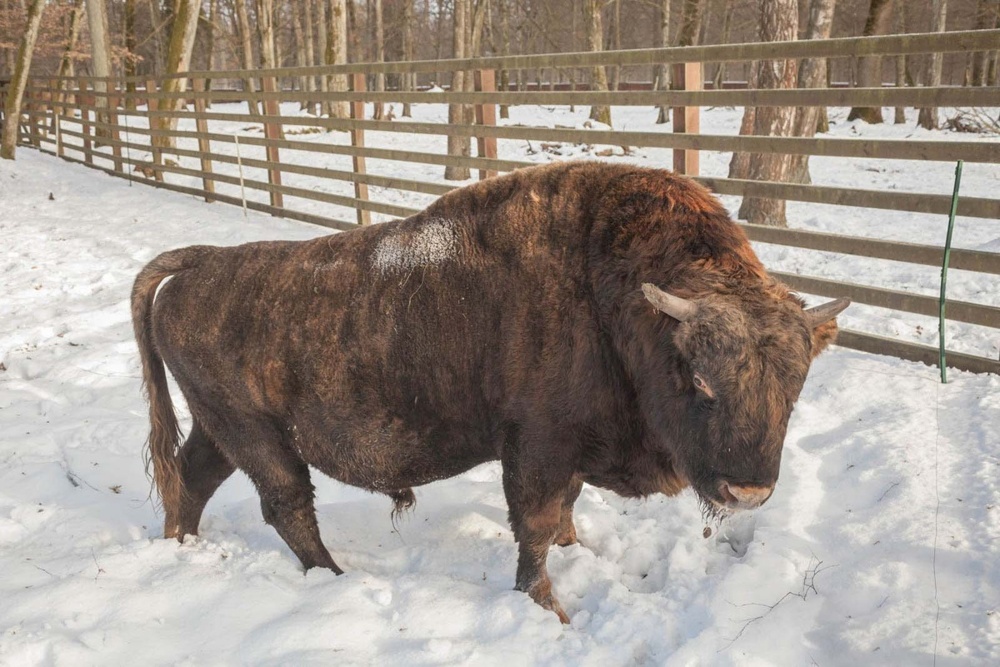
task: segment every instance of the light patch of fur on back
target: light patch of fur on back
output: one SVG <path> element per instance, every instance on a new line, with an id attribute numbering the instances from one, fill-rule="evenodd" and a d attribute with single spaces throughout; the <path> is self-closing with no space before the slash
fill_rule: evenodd
<path id="1" fill-rule="evenodd" d="M 373 252 L 371 260 L 372 268 L 383 275 L 409 270 L 417 267 L 437 265 L 454 258 L 458 250 L 458 238 L 452 221 L 440 218 L 434 218 L 425 222 L 415 231 L 398 233 L 388 236 L 380 241 Z"/>

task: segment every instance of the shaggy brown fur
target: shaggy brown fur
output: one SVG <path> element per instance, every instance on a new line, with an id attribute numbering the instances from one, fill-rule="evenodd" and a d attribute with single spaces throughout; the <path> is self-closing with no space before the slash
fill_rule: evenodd
<path id="1" fill-rule="evenodd" d="M 150 400 L 152 461 L 166 515 L 164 536 L 196 534 L 204 504 L 236 467 L 246 472 L 259 491 L 264 515 L 305 565 L 339 570 L 318 536 L 308 465 L 348 484 L 389 495 L 398 513 L 415 501 L 411 488 L 458 474 L 482 462 L 500 459 L 512 528 L 519 543 L 517 587 L 566 620 L 544 568 L 549 545 L 576 542 L 571 510 L 584 481 L 629 496 L 676 493 L 690 484 L 711 507 L 733 507 L 735 493 L 769 491 L 775 484 L 787 420 L 813 359 L 835 336 L 836 321 L 811 322 L 799 299 L 768 276 L 739 228 L 704 187 L 667 171 L 578 162 L 518 171 L 452 192 L 409 219 L 303 242 L 264 242 L 229 248 L 191 247 L 164 253 L 139 273 L 133 293 L 133 316 Z M 697 305 L 697 316 L 681 322 L 656 310 L 639 289 L 647 282 Z M 162 364 L 171 370 L 189 405 L 195 424 L 181 449 Z"/>

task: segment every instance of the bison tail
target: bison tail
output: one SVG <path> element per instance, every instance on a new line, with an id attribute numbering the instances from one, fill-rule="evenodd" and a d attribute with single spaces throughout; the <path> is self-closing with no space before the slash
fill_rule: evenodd
<path id="1" fill-rule="evenodd" d="M 163 253 L 147 265 L 138 275 L 133 286 L 131 297 L 132 320 L 143 371 L 143 385 L 149 405 L 150 431 L 144 454 L 147 477 L 152 463 L 152 481 L 168 517 L 175 516 L 185 492 L 180 466 L 176 453 L 180 438 L 180 430 L 169 394 L 164 364 L 152 338 L 152 308 L 157 289 L 163 280 L 183 270 L 197 265 L 207 249 L 203 247 L 192 247 Z"/>

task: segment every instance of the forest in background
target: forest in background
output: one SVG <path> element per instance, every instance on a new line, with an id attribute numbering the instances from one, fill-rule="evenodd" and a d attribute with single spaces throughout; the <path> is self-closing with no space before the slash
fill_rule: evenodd
<path id="1" fill-rule="evenodd" d="M 35 76 L 126 76 L 128 93 L 137 90 L 136 78 L 203 70 L 219 72 L 362 62 L 404 61 L 711 44 L 779 41 L 1000 28 L 1000 0 L 735 0 L 269 0 L 0 0 L 0 71 L 12 73 L 5 115 L 18 118 L 28 67 Z M 707 63 L 703 75 L 711 84 L 766 89 L 815 88 L 845 85 L 871 89 L 887 84 L 899 87 L 997 86 L 999 55 L 995 50 L 949 54 L 790 59 L 733 63 Z M 566 87 L 604 91 L 635 87 L 670 88 L 670 67 L 655 64 L 634 67 L 544 68 L 498 71 L 498 90 Z M 810 137 L 827 129 L 825 107 L 747 107 L 740 128 L 740 135 Z M 808 157 L 736 152 L 730 164 L 729 178 L 809 184 Z M 472 91 L 472 75 L 456 71 L 424 74 L 402 73 L 368 75 L 367 90 L 412 90 L 440 85 L 455 91 Z M 348 88 L 345 74 L 297 76 L 292 89 L 303 91 L 301 107 L 336 119 L 349 117 L 348 103 L 308 96 L 310 91 L 337 92 Z M 752 223 L 785 226 L 785 201 L 746 197 L 738 215 Z M 847 120 L 883 123 L 883 107 L 852 107 Z M 449 124 L 466 126 L 474 122 L 472 105 L 450 103 Z M 0 157 L 13 158 L 18 130 L 8 123 L 0 143 Z M 447 153 L 454 156 L 471 155 L 471 139 L 449 134 Z M 920 108 L 917 123 L 927 129 L 938 129 L 941 120 L 937 108 Z M 592 105 L 589 118 L 613 128 L 610 106 Z M 163 93 L 185 91 L 186 77 L 162 79 Z M 213 81 L 213 86 L 256 87 L 252 78 Z M 467 180 L 468 168 L 447 167 L 444 177 L 450 180 Z M 161 112 L 180 108 L 183 100 L 164 97 L 157 103 Z M 374 120 L 391 120 L 393 115 L 381 102 L 373 105 Z M 106 82 L 95 81 L 98 107 L 107 106 Z M 669 122 L 670 109 L 663 105 L 657 123 Z M 904 108 L 895 108 L 894 123 L 905 123 Z M 402 105 L 401 116 L 410 116 L 409 104 Z M 156 124 L 169 128 L 171 121 L 159 119 Z M 157 138 L 156 144 L 170 145 L 170 139 Z"/>
<path id="2" fill-rule="evenodd" d="M 800 0 L 777 4 L 761 0 L 199 0 L 47 0 L 40 24 L 31 71 L 36 75 L 70 74 L 95 75 L 92 50 L 90 4 L 106 13 L 112 74 L 157 75 L 167 70 L 170 37 L 178 12 L 187 4 L 197 4 L 199 13 L 190 66 L 192 70 L 215 70 L 460 57 L 641 48 L 676 45 L 760 42 L 759 15 L 765 5 L 786 5 L 779 11 L 797 10 L 797 38 L 810 38 L 810 14 L 819 10 L 831 13 L 830 37 L 1000 28 L 1000 0 Z M 997 51 L 985 53 L 948 55 L 943 58 L 941 82 L 947 85 L 997 85 Z M 0 76 L 12 74 L 18 45 L 27 21 L 30 0 L 0 0 Z M 530 70 L 511 73 L 510 85 L 590 84 L 592 71 Z M 629 84 L 654 82 L 660 74 L 649 67 L 607 68 L 608 87 L 613 90 Z M 907 85 L 927 85 L 933 73 L 930 56 L 906 57 L 902 74 Z M 385 85 L 388 89 L 451 84 L 451 74 L 418 74 L 415 81 L 405 83 L 400 75 L 388 75 Z M 711 80 L 748 81 L 749 64 L 735 63 L 724 67 L 710 64 L 705 77 Z M 859 79 L 857 62 L 841 59 L 830 64 L 831 81 L 853 83 Z M 882 67 L 883 82 L 896 82 L 896 68 L 887 63 Z"/>

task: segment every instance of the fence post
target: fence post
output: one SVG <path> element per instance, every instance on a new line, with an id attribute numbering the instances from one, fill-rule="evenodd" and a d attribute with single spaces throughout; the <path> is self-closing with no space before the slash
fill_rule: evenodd
<path id="1" fill-rule="evenodd" d="M 279 140 L 283 138 L 281 123 L 269 122 L 268 118 L 280 117 L 280 106 L 277 99 L 264 99 L 264 130 L 265 138 L 271 140 Z M 271 186 L 280 187 L 282 183 L 281 179 L 280 158 L 278 147 L 269 143 L 266 147 L 266 160 L 273 165 L 268 167 L 268 179 Z M 277 89 L 276 77 L 272 76 L 261 77 L 262 91 L 265 93 L 274 93 Z M 277 190 L 271 190 L 270 195 L 271 205 L 276 208 L 283 208 L 283 194 Z"/>
<path id="2" fill-rule="evenodd" d="M 203 117 L 207 109 L 205 93 L 208 87 L 204 78 L 197 78 L 192 81 L 192 87 L 195 111 L 198 116 L 196 120 L 196 130 L 199 135 L 198 139 L 199 151 L 201 155 L 201 167 L 203 174 L 203 188 L 206 192 L 205 201 L 210 202 L 214 200 L 210 195 L 215 193 L 214 181 L 209 176 L 213 171 L 213 162 L 210 156 L 211 152 L 211 142 L 206 136 L 208 132 L 207 119 Z"/>
<path id="3" fill-rule="evenodd" d="M 475 120 L 477 125 L 490 126 L 496 126 L 497 116 L 497 104 L 491 104 L 477 103 L 475 107 Z M 474 74 L 474 86 L 476 92 L 496 92 L 495 70 L 477 70 Z M 477 136 L 477 152 L 479 157 L 497 159 L 497 137 Z M 498 172 L 492 169 L 479 169 L 479 176 L 480 180 L 496 176 Z"/>
<path id="4" fill-rule="evenodd" d="M 118 83 L 114 82 L 106 87 L 108 95 L 107 100 L 109 131 L 111 141 L 114 164 L 115 171 L 125 174 L 122 157 L 121 136 L 119 130 L 119 117 L 117 111 L 119 99 L 119 95 L 111 95 L 112 91 L 119 92 Z"/>
<path id="5" fill-rule="evenodd" d="M 61 111 L 61 97 L 59 93 L 60 89 L 60 85 L 57 79 L 49 79 L 50 101 L 50 106 L 51 116 L 49 120 L 49 132 L 56 133 L 56 129 L 57 118 Z M 57 147 L 58 145 L 58 137 L 57 139 Z"/>
<path id="6" fill-rule="evenodd" d="M 673 86 L 674 90 L 693 91 L 701 91 L 703 86 L 702 63 L 678 63 L 673 65 Z M 700 130 L 700 107 L 696 106 L 673 107 L 673 131 L 679 133 L 698 134 Z M 686 149 L 673 149 L 673 168 L 675 172 L 696 177 L 699 173 L 699 151 Z"/>
<path id="7" fill-rule="evenodd" d="M 364 155 L 359 151 L 354 153 L 353 162 L 353 170 L 355 177 L 366 175 L 366 163 Z M 351 74 L 352 92 L 366 92 L 366 76 L 360 73 Z M 358 149 L 363 149 L 365 145 L 363 128 L 358 127 L 352 129 L 350 133 L 352 146 Z M 350 115 L 353 120 L 363 120 L 365 104 L 361 99 L 350 103 Z M 365 202 L 369 201 L 368 185 L 356 179 L 354 182 L 356 198 Z M 371 221 L 370 211 L 356 207 L 357 220 L 359 225 L 369 225 Z"/>
<path id="8" fill-rule="evenodd" d="M 38 113 L 37 109 L 38 103 L 38 95 L 34 85 L 34 81 L 29 79 L 23 94 L 23 106 L 27 109 L 28 121 L 27 131 L 28 129 L 27 143 L 37 148 L 40 146 L 39 131 L 37 127 L 38 121 Z M 21 120 L 17 119 L 18 123 Z"/>
<path id="9" fill-rule="evenodd" d="M 80 93 L 77 100 L 79 105 L 81 124 L 81 130 L 83 135 L 84 162 L 89 165 L 93 166 L 93 144 L 91 138 L 93 131 L 93 127 L 91 124 L 91 110 L 86 106 L 95 106 L 96 101 L 94 97 L 86 95 L 88 88 L 88 82 L 78 79 L 77 88 Z"/>
<path id="10" fill-rule="evenodd" d="M 67 97 L 64 84 L 64 81 L 57 81 L 54 89 L 58 95 L 58 111 L 54 112 L 53 117 L 53 122 L 56 139 L 56 152 L 58 156 L 64 157 L 65 153 L 61 130 L 61 118 L 67 114 Z"/>
<path id="11" fill-rule="evenodd" d="M 163 165 L 162 156 L 162 150 L 157 142 L 157 136 L 151 132 L 157 130 L 162 130 L 157 120 L 153 117 L 152 112 L 159 109 L 155 99 L 149 93 L 155 93 L 157 89 L 156 81 L 151 79 L 146 81 L 147 105 L 147 122 L 148 126 L 151 131 L 150 138 L 151 160 L 154 167 Z M 154 178 L 158 181 L 163 181 L 163 170 L 154 168 Z"/>

